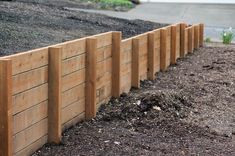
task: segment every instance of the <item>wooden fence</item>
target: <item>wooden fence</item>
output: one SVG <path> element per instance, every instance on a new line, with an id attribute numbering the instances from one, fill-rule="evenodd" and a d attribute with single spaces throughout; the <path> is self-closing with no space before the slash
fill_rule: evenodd
<path id="1" fill-rule="evenodd" d="M 106 103 L 112 97 L 119 97 L 121 93 L 129 91 L 131 87 L 140 87 L 140 80 L 148 79 L 153 80 L 157 72 L 162 71 L 166 71 L 169 65 L 176 63 L 177 58 L 182 57 L 203 45 L 203 38 L 204 24 L 198 24 L 189 26 L 184 23 L 179 23 L 148 32 L 122 41 L 121 32 L 109 32 L 67 42 L 26 52 L 0 58 L 0 156 L 9 156 L 13 155 L 20 156 L 30 155 L 46 143 L 60 143 L 62 131 L 82 120 L 89 120 L 95 117 L 97 110 L 101 104 Z"/>

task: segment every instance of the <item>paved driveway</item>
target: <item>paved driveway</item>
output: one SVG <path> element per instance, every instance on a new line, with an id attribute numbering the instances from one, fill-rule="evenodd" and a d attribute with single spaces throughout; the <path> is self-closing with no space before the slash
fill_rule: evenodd
<path id="1" fill-rule="evenodd" d="M 130 19 L 140 19 L 152 21 L 156 22 L 169 23 L 174 23 L 178 22 L 197 23 L 202 22 L 206 24 L 205 35 L 211 38 L 216 41 L 220 40 L 220 35 L 224 28 L 225 29 L 231 27 L 235 28 L 235 4 L 201 4 L 169 3 L 144 3 L 127 12 L 120 12 L 97 10 L 82 10 L 85 11 L 94 12 L 104 14 L 115 17 Z M 235 32 L 235 29 L 232 30 Z"/>

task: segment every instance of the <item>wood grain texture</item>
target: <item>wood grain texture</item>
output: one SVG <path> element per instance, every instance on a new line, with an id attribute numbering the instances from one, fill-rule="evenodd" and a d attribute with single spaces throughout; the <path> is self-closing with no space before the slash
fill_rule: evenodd
<path id="1" fill-rule="evenodd" d="M 156 68 L 155 63 L 156 54 L 155 49 L 155 34 L 156 33 L 152 32 L 148 34 L 148 79 L 153 80 L 156 78 L 155 75 L 155 70 L 156 72 L 155 66 Z"/>
<path id="2" fill-rule="evenodd" d="M 62 79 L 61 81 L 62 75 L 62 48 L 60 47 L 53 47 L 49 48 L 49 77 L 48 88 L 49 86 L 48 93 L 48 138 L 48 142 L 53 143 L 59 144 L 61 140 L 61 129 L 62 131 L 61 124 L 61 101 L 62 89 L 61 85 Z"/>
<path id="3" fill-rule="evenodd" d="M 185 55 L 185 45 L 186 47 L 185 42 L 185 34 L 186 24 L 185 23 L 181 23 L 180 26 L 180 57 L 184 57 Z"/>
<path id="4" fill-rule="evenodd" d="M 194 34 L 193 36 L 193 29 L 195 29 L 191 26 L 190 28 L 189 26 L 188 33 L 188 52 L 191 53 L 193 52 L 193 42 L 194 42 L 193 38 Z"/>
<path id="5" fill-rule="evenodd" d="M 13 141 L 12 136 L 13 132 L 12 123 L 13 120 L 12 115 L 12 61 L 10 60 L 0 60 L 0 116 L 0 139 L 2 143 L 0 145 L 0 155 L 3 156 L 11 156 L 13 151 L 12 152 L 13 149 L 12 144 L 13 146 L 12 139 Z"/>
<path id="6" fill-rule="evenodd" d="M 194 48 L 197 49 L 199 48 L 199 25 L 195 25 L 194 28 Z"/>
<path id="7" fill-rule="evenodd" d="M 121 32 L 113 32 L 112 35 L 112 96 L 115 97 L 119 97 L 121 93 L 121 44 L 122 36 Z"/>
<path id="8" fill-rule="evenodd" d="M 203 46 L 204 38 L 204 25 L 205 24 L 201 23 L 199 25 L 200 32 L 199 33 L 199 46 L 202 47 Z"/>
<path id="9" fill-rule="evenodd" d="M 166 59 L 167 47 L 166 48 L 167 44 L 167 30 L 166 28 L 162 28 L 161 31 L 161 46 L 160 61 L 160 70 L 162 71 L 166 71 L 167 69 L 167 64 L 166 60 L 167 61 Z"/>
<path id="10" fill-rule="evenodd" d="M 97 39 L 95 38 L 87 38 L 86 45 L 86 82 L 85 101 L 85 116 L 86 120 L 89 120 L 95 117 L 96 115 L 96 79 L 97 73 L 96 69 L 97 51 Z"/>
<path id="11" fill-rule="evenodd" d="M 132 87 L 137 88 L 141 87 L 140 86 L 140 73 L 139 75 L 140 69 L 140 65 L 139 61 L 140 57 L 139 54 L 140 56 L 140 39 L 136 38 L 135 38 L 131 41 L 133 42 L 132 45 Z"/>
<path id="12" fill-rule="evenodd" d="M 46 46 L 45 48 L 41 48 L 32 50 L 25 52 L 12 55 L 8 56 L 2 57 L 2 59 L 8 59 L 12 60 L 12 74 L 15 75 L 32 70 L 36 68 L 43 67 L 41 66 L 46 66 L 48 63 L 48 49 Z"/>
<path id="13" fill-rule="evenodd" d="M 177 53 L 176 55 L 177 45 L 177 39 L 176 32 L 177 26 L 175 25 L 174 24 L 171 28 L 171 35 L 172 33 L 171 40 L 171 64 L 176 64 L 177 56 L 176 57 Z"/>

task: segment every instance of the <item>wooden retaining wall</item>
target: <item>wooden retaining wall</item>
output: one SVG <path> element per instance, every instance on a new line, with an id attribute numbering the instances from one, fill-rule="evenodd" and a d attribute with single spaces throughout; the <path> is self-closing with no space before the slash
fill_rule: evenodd
<path id="1" fill-rule="evenodd" d="M 175 64 L 178 58 L 182 57 L 203 45 L 204 24 L 198 24 L 189 26 L 184 23 L 178 23 L 123 40 L 122 41 L 121 32 L 109 32 L 67 42 L 26 52 L 0 58 L 0 140 L 5 140 L 0 145 L 0 155 L 9 156 L 13 155 L 20 156 L 30 155 L 46 143 L 60 143 L 62 131 L 82 120 L 89 120 L 95 117 L 97 110 L 101 104 L 106 103 L 113 97 L 119 97 L 121 93 L 128 92 L 132 87 L 139 88 L 141 80 L 149 79 L 152 80 L 156 78 L 156 73 L 161 70 L 166 71 L 170 64 Z"/>

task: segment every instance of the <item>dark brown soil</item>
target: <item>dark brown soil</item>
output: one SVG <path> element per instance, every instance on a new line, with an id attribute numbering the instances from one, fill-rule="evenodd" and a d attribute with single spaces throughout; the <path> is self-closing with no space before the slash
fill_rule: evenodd
<path id="1" fill-rule="evenodd" d="M 128 94 L 124 94 L 118 99 L 112 99 L 108 104 L 101 107 L 99 112 L 94 120 L 87 122 L 80 123 L 68 130 L 63 135 L 63 140 L 61 145 L 46 145 L 33 156 L 94 155 L 194 155 L 226 155 L 230 156 L 235 155 L 235 91 L 235 48 L 231 47 L 206 47 L 201 48 L 185 58 L 178 61 L 177 65 L 171 66 L 167 72 L 163 73 L 159 73 L 155 81 L 145 81 L 141 83 L 141 89 L 137 90 L 133 90 Z"/>
<path id="2" fill-rule="evenodd" d="M 80 6 L 69 4 L 73 1 L 65 0 L 61 1 L 55 0 L 42 0 L 38 1 L 30 0 L 28 1 L 20 0 L 9 2 L 4 2 L 0 1 L 0 56 L 7 55 L 36 48 L 50 45 L 66 41 L 109 31 L 122 31 L 124 38 L 130 37 L 153 29 L 165 26 L 165 24 L 161 24 L 150 22 L 138 20 L 133 20 L 133 21 L 115 18 L 112 18 L 107 16 L 77 11 L 72 11 L 64 9 L 64 7 L 68 7 L 71 5 L 76 8 Z"/>

